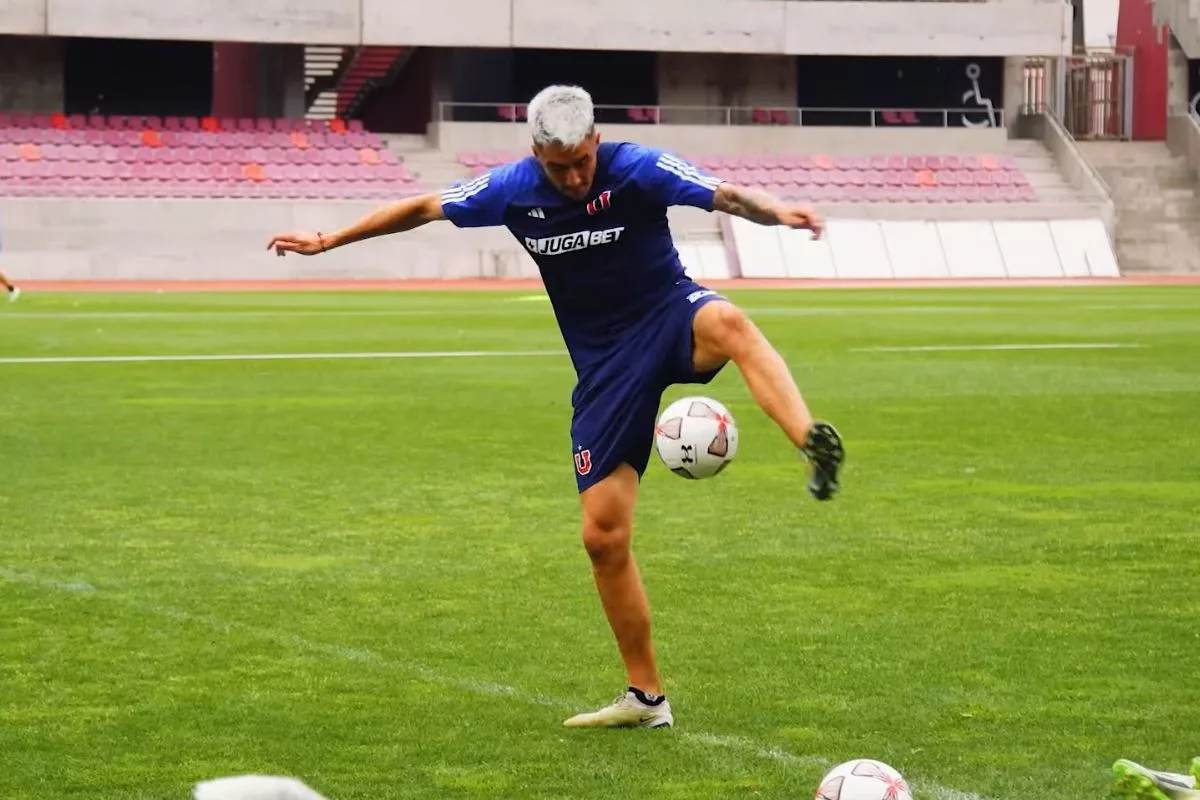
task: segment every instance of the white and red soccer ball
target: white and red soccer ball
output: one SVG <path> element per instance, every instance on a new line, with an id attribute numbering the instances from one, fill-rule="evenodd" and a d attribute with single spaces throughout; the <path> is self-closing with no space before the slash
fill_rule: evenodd
<path id="1" fill-rule="evenodd" d="M 737 452 L 738 430 L 732 415 L 722 404 L 708 397 L 693 396 L 679 399 L 668 405 L 660 415 L 655 430 L 655 445 L 659 456 L 668 469 L 676 474 L 689 479 L 700 479 L 715 476 L 733 460 Z"/>
<path id="2" fill-rule="evenodd" d="M 912 800 L 910 788 L 901 774 L 892 767 L 880 761 L 869 759 L 856 759 L 834 766 L 823 776 L 814 796 L 814 800 Z"/>

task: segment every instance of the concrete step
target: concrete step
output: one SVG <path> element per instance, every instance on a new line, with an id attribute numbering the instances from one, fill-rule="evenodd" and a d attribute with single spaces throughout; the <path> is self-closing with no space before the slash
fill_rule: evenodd
<path id="1" fill-rule="evenodd" d="M 1162 142 L 1081 142 L 1079 147 L 1108 185 L 1116 205 L 1117 221 L 1115 243 L 1122 272 L 1177 272 L 1200 273 L 1200 201 L 1195 180 L 1183 158 L 1173 156 Z"/>
<path id="2" fill-rule="evenodd" d="M 1039 139 L 1010 139 L 1007 143 L 1005 150 L 1008 154 L 1018 157 L 1033 155 L 1045 156 L 1049 156 L 1049 152 Z"/>
<path id="3" fill-rule="evenodd" d="M 431 149 L 431 144 L 427 136 L 423 134 L 405 134 L 387 133 L 379 135 L 384 143 L 394 152 L 398 155 L 404 155 L 424 153 L 437 153 L 438 151 Z"/>

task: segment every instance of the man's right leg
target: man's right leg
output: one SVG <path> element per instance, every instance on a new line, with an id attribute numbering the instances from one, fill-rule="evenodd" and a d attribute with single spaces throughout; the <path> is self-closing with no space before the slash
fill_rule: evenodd
<path id="1" fill-rule="evenodd" d="M 633 514 L 639 482 L 637 470 L 623 462 L 610 474 L 580 494 L 583 511 L 583 543 L 591 561 L 594 578 L 607 619 L 614 635 L 627 672 L 629 690 L 614 703 L 597 711 L 577 715 L 563 722 L 566 727 L 666 727 L 673 723 L 670 708 L 664 697 L 653 650 L 648 599 L 631 548 Z"/>

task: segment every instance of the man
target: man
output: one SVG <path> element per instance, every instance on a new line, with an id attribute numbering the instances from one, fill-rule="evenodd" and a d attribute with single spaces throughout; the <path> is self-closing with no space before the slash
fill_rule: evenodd
<path id="1" fill-rule="evenodd" d="M 5 288 L 9 303 L 15 302 L 21 294 L 20 288 L 16 286 L 2 273 L 0 273 L 0 285 Z"/>
<path id="2" fill-rule="evenodd" d="M 0 272 L 0 285 L 5 289 L 9 302 L 15 302 L 21 294 L 21 290 L 10 281 L 6 275 Z M 0 241 L 0 251 L 2 251 L 2 241 Z"/>
<path id="3" fill-rule="evenodd" d="M 655 664 L 647 599 L 630 547 L 635 498 L 648 462 L 661 394 L 670 384 L 709 383 L 730 359 L 737 365 L 755 400 L 811 464 L 810 494 L 823 501 L 836 493 L 844 450 L 838 433 L 828 423 L 814 422 L 782 358 L 743 312 L 718 294 L 690 281 L 682 267 L 668 227 L 666 209 L 675 204 L 722 211 L 761 223 L 822 232 L 822 222 L 812 210 L 788 205 L 710 177 L 672 154 L 630 143 L 600 143 L 590 96 L 578 87 L 550 86 L 528 104 L 533 155 L 436 194 L 407 199 L 382 208 L 349 228 L 329 234 L 300 232 L 274 237 L 267 249 L 312 255 L 357 241 L 447 219 L 460 228 L 505 225 L 528 250 L 538 266 L 578 379 L 572 395 L 571 440 L 583 515 L 582 541 L 591 561 L 595 583 L 628 674 L 628 690 L 610 706 L 566 720 L 567 727 L 665 727 L 674 722 Z"/>
<path id="4" fill-rule="evenodd" d="M 1192 760 L 1190 774 L 1174 773 L 1150 769 L 1128 759 L 1118 759 L 1112 766 L 1112 795 L 1132 800 L 1200 800 L 1200 756 Z"/>

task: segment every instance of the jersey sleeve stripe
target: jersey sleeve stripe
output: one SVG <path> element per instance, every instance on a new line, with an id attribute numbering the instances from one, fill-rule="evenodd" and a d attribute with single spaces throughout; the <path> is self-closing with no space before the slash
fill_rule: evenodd
<path id="1" fill-rule="evenodd" d="M 702 172 L 694 166 L 680 159 L 666 154 L 662 154 L 657 165 L 664 166 L 668 165 L 675 168 L 677 174 L 681 175 L 686 174 L 701 180 L 721 182 L 721 180 L 715 177 Z"/>
<path id="2" fill-rule="evenodd" d="M 448 189 L 442 193 L 441 198 L 443 202 L 461 202 L 483 191 L 489 186 L 490 174 L 486 174 L 477 178 L 455 187 Z"/>
<path id="3" fill-rule="evenodd" d="M 684 180 L 709 189 L 714 190 L 723 182 L 721 179 L 705 176 L 694 170 L 690 171 L 679 167 L 660 159 L 656 165 L 659 168 L 671 173 Z"/>

